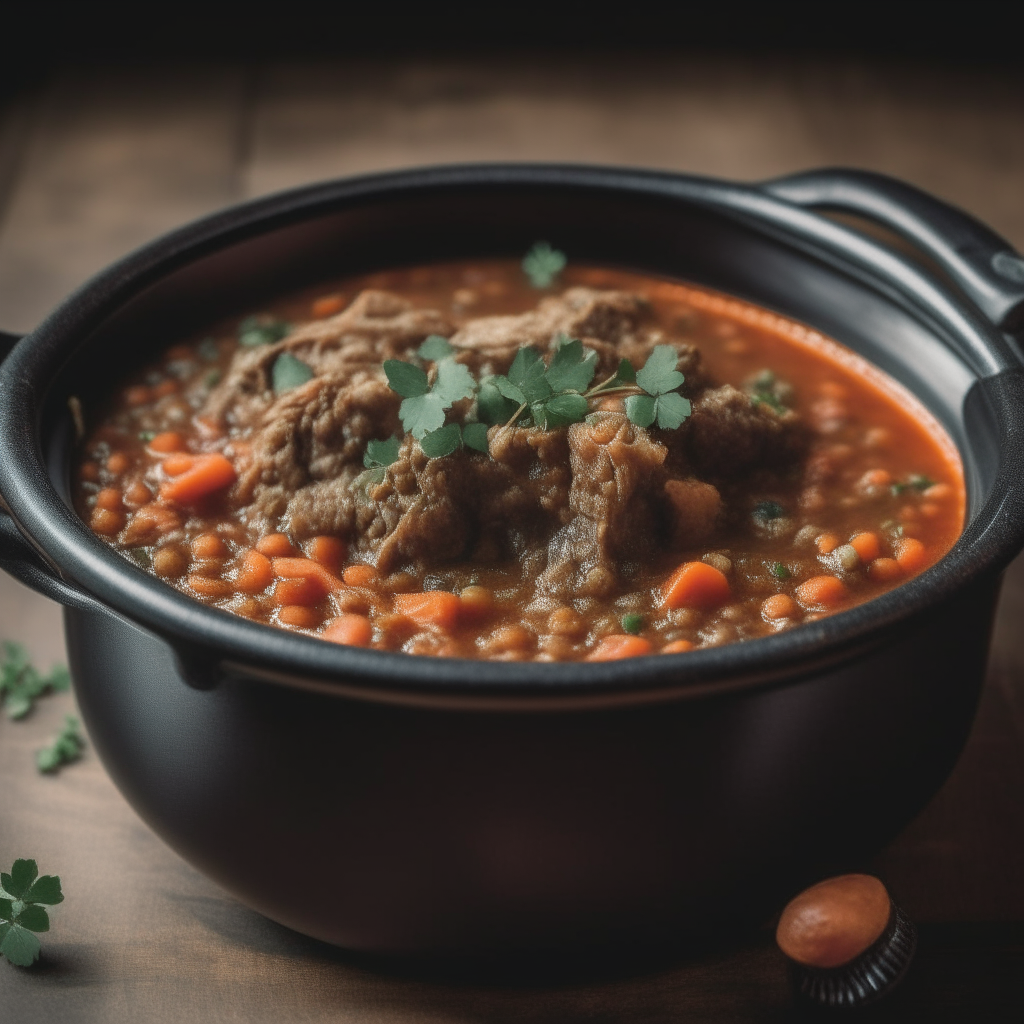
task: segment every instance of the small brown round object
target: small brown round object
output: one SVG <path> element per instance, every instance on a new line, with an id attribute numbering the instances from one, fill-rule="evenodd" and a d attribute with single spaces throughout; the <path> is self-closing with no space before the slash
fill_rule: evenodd
<path id="1" fill-rule="evenodd" d="M 891 905 L 885 886 L 876 878 L 861 874 L 848 874 L 827 880 L 810 887 L 792 900 L 784 909 L 776 933 L 777 943 L 784 954 L 799 964 L 820 969 L 829 969 L 848 963 L 864 952 L 883 934 L 889 920 Z"/>

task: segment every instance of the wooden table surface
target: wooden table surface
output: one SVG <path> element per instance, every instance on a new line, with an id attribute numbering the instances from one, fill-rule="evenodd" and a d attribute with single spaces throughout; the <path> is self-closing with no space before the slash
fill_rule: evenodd
<path id="1" fill-rule="evenodd" d="M 804 60 L 795 62 L 686 56 L 576 56 L 320 63 L 254 67 L 169 67 L 63 73 L 31 92 L 0 103 L 0 328 L 27 331 L 73 287 L 110 261 L 165 230 L 231 202 L 324 177 L 433 162 L 511 158 L 610 162 L 754 179 L 819 165 L 855 165 L 897 174 L 968 208 L 1024 249 L 1024 84 L 1014 73 Z M 66 695 L 45 699 L 25 722 L 0 721 L 0 864 L 27 855 L 63 878 L 66 902 L 55 909 L 42 960 L 29 971 L 0 962 L 0 1020 L 5 1024 L 230 1021 L 273 1022 L 761 1021 L 792 1017 L 784 970 L 767 930 L 739 940 L 734 948 L 618 976 L 498 984 L 396 975 L 290 932 L 238 905 L 169 850 L 132 813 L 91 753 L 53 778 L 36 774 L 32 752 L 54 734 L 74 701 Z M 871 864 L 922 927 L 921 952 L 906 985 L 872 1016 L 883 1020 L 1021 1020 L 1024 945 L 1024 562 L 1008 571 L 986 688 L 970 743 L 951 778 L 923 813 Z M 59 609 L 5 577 L 0 580 L 0 638 L 19 639 L 43 665 L 64 657 Z"/>

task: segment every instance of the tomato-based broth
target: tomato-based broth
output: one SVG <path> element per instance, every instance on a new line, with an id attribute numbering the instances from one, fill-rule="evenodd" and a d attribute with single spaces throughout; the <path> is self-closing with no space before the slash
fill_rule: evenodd
<path id="1" fill-rule="evenodd" d="M 96 419 L 84 444 L 76 482 L 77 508 L 95 532 L 123 555 L 196 600 L 265 624 L 334 642 L 416 654 L 508 660 L 572 661 L 682 652 L 765 636 L 849 608 L 898 586 L 945 555 L 961 532 L 965 507 L 964 475 L 955 447 L 926 410 L 898 384 L 838 344 L 771 312 L 707 290 L 617 270 L 558 265 L 528 275 L 514 260 L 441 264 L 372 274 L 294 295 L 176 345 L 125 383 Z"/>

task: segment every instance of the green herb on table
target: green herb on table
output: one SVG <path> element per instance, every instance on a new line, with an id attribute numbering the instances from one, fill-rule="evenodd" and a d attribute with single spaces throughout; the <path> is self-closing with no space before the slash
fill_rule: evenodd
<path id="1" fill-rule="evenodd" d="M 17 966 L 29 967 L 39 958 L 40 944 L 34 933 L 47 932 L 50 926 L 49 917 L 45 907 L 59 904 L 64 900 L 59 876 L 39 876 L 35 860 L 20 859 L 15 861 L 10 873 L 0 873 L 0 954 Z"/>
<path id="2" fill-rule="evenodd" d="M 246 318 L 239 324 L 238 340 L 240 345 L 247 347 L 256 347 L 277 342 L 291 332 L 291 325 L 268 315 L 254 315 Z"/>
<path id="3" fill-rule="evenodd" d="M 35 700 L 49 692 L 62 692 L 69 689 L 70 677 L 67 668 L 62 666 L 54 667 L 48 676 L 44 676 L 35 669 L 22 645 L 6 641 L 3 645 L 3 659 L 0 663 L 0 694 L 5 712 L 10 719 L 16 720 L 24 717 L 32 710 Z"/>
<path id="4" fill-rule="evenodd" d="M 274 363 L 272 371 L 272 384 L 275 395 L 280 395 L 285 392 L 301 385 L 313 378 L 315 372 L 308 365 L 289 353 L 285 352 L 279 355 Z"/>
<path id="5" fill-rule="evenodd" d="M 73 716 L 67 715 L 61 731 L 50 746 L 37 751 L 36 762 L 38 770 L 43 773 L 54 773 L 62 766 L 74 762 L 80 758 L 86 742 L 80 733 L 78 720 Z"/>
<path id="6" fill-rule="evenodd" d="M 644 626 L 644 621 L 643 616 L 637 613 L 630 613 L 623 616 L 621 620 L 621 625 L 624 632 L 629 634 L 638 635 L 642 630 Z"/>
<path id="7" fill-rule="evenodd" d="M 546 241 L 538 241 L 531 248 L 523 259 L 521 265 L 523 271 L 534 288 L 541 289 L 549 288 L 566 265 L 567 259 L 564 253 L 554 248 Z"/>

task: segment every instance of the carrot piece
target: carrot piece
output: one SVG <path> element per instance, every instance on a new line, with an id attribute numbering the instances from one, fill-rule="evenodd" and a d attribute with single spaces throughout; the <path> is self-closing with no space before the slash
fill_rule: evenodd
<path id="1" fill-rule="evenodd" d="M 847 599 L 847 589 L 844 583 L 836 577 L 824 575 L 811 578 L 797 587 L 796 596 L 800 604 L 806 608 L 819 609 L 829 609 L 837 607 Z"/>
<path id="2" fill-rule="evenodd" d="M 817 537 L 815 543 L 820 554 L 830 554 L 840 543 L 839 537 L 832 533 L 823 533 Z"/>
<path id="3" fill-rule="evenodd" d="M 346 555 L 346 545 L 339 538 L 330 536 L 318 536 L 311 539 L 306 546 L 306 553 L 308 557 L 322 565 L 333 573 L 337 572 Z"/>
<path id="4" fill-rule="evenodd" d="M 929 487 L 924 491 L 922 496 L 930 501 L 939 500 L 944 500 L 953 496 L 954 492 L 952 487 L 948 484 L 944 483 L 936 483 Z"/>
<path id="5" fill-rule="evenodd" d="M 274 557 L 272 561 L 273 570 L 276 575 L 285 579 L 311 579 L 317 582 L 323 589 L 325 593 L 340 590 L 342 585 L 338 578 L 318 563 L 306 558 L 296 557 Z"/>
<path id="6" fill-rule="evenodd" d="M 152 499 L 153 495 L 148 486 L 140 480 L 136 480 L 125 492 L 124 498 L 127 503 L 132 505 L 139 506 L 149 503 Z"/>
<path id="7" fill-rule="evenodd" d="M 369 646 L 372 638 L 372 628 L 369 618 L 363 615 L 353 614 L 344 614 L 339 616 L 326 626 L 320 635 L 322 639 L 337 643 L 351 646 L 364 647 Z"/>
<path id="8" fill-rule="evenodd" d="M 153 388 L 153 397 L 163 397 L 177 392 L 179 387 L 178 383 L 172 379 L 165 379 Z"/>
<path id="9" fill-rule="evenodd" d="M 653 649 L 650 641 L 643 638 L 627 634 L 605 636 L 588 656 L 586 660 L 591 661 L 599 661 L 616 660 L 648 654 Z"/>
<path id="10" fill-rule="evenodd" d="M 873 560 L 868 567 L 868 574 L 871 579 L 877 582 L 892 582 L 902 577 L 904 572 L 898 561 L 892 558 L 882 557 Z"/>
<path id="11" fill-rule="evenodd" d="M 319 614 L 311 608 L 303 605 L 285 605 L 278 610 L 277 617 L 279 622 L 286 625 L 299 628 L 315 628 L 320 624 L 321 618 Z"/>
<path id="12" fill-rule="evenodd" d="M 261 538 L 255 545 L 257 551 L 268 557 L 286 557 L 295 555 L 296 551 L 290 540 L 284 533 L 274 533 Z"/>
<path id="13" fill-rule="evenodd" d="M 121 452 L 114 452 L 108 458 L 106 464 L 107 469 L 111 474 L 119 475 L 129 468 L 130 462 L 128 456 Z"/>
<path id="14" fill-rule="evenodd" d="M 206 533 L 195 537 L 191 543 L 192 554 L 198 559 L 208 559 L 222 557 L 228 553 L 227 547 L 222 539 L 216 533 Z"/>
<path id="15" fill-rule="evenodd" d="M 325 596 L 326 592 L 322 584 L 316 579 L 308 577 L 281 580 L 275 586 L 273 594 L 275 602 L 280 605 L 298 605 L 311 606 L 320 602 Z"/>
<path id="16" fill-rule="evenodd" d="M 180 452 L 184 450 L 184 442 L 180 434 L 174 431 L 166 431 L 156 435 L 149 443 L 148 447 L 153 451 L 167 454 L 175 452 Z"/>
<path id="17" fill-rule="evenodd" d="M 860 479 L 861 486 L 867 488 L 879 488 L 887 486 L 892 483 L 892 477 L 890 473 L 883 469 L 879 468 L 865 472 Z"/>
<path id="18" fill-rule="evenodd" d="M 319 298 L 314 301 L 311 308 L 312 315 L 316 318 L 323 318 L 331 316 L 341 311 L 344 307 L 344 297 L 339 294 L 331 294 Z"/>
<path id="19" fill-rule="evenodd" d="M 115 512 L 122 511 L 122 494 L 115 488 L 104 488 L 97 493 L 94 507 Z"/>
<path id="20" fill-rule="evenodd" d="M 150 400 L 151 394 L 151 389 L 143 385 L 136 385 L 126 389 L 124 393 L 124 398 L 127 404 L 131 406 L 137 406 L 145 404 Z"/>
<path id="21" fill-rule="evenodd" d="M 731 592 L 728 580 L 721 571 L 704 562 L 689 562 L 682 565 L 667 582 L 663 590 L 663 606 L 672 609 L 683 607 L 693 607 L 709 609 L 719 606 L 728 600 Z"/>
<path id="22" fill-rule="evenodd" d="M 201 596 L 211 598 L 222 598 L 231 595 L 231 585 L 225 580 L 218 578 L 203 576 L 196 574 L 190 574 L 187 579 L 188 585 L 193 591 Z"/>
<path id="23" fill-rule="evenodd" d="M 762 615 L 765 619 L 772 620 L 791 617 L 797 614 L 799 609 L 796 603 L 789 595 L 780 593 L 771 596 L 762 603 L 761 610 Z"/>
<path id="24" fill-rule="evenodd" d="M 868 564 L 880 556 L 880 543 L 876 534 L 869 532 L 863 532 L 852 537 L 849 543 L 854 548 L 861 560 Z"/>
<path id="25" fill-rule="evenodd" d="M 419 625 L 437 627 L 443 629 L 453 629 L 457 623 L 461 602 L 456 595 L 443 591 L 431 591 L 418 593 L 396 594 L 394 600 L 394 607 L 396 612 L 408 618 Z"/>
<path id="26" fill-rule="evenodd" d="M 473 620 L 479 620 L 485 618 L 492 612 L 494 605 L 493 593 L 489 588 L 477 585 L 471 585 L 463 589 L 460 594 L 461 611 L 464 617 Z"/>
<path id="27" fill-rule="evenodd" d="M 167 544 L 153 553 L 152 564 L 154 572 L 159 576 L 169 578 L 176 578 L 182 575 L 188 566 L 189 560 L 184 551 L 175 544 Z"/>
<path id="28" fill-rule="evenodd" d="M 172 507 L 155 502 L 150 502 L 137 510 L 131 518 L 122 542 L 128 546 L 147 545 L 152 544 L 161 536 L 181 528 L 181 517 Z"/>
<path id="29" fill-rule="evenodd" d="M 356 564 L 348 567 L 344 570 L 343 579 L 347 585 L 357 587 L 365 587 L 370 586 L 377 577 L 377 573 L 375 568 L 371 566 L 363 564 Z"/>
<path id="30" fill-rule="evenodd" d="M 97 506 L 92 512 L 90 519 L 90 526 L 93 531 L 103 535 L 110 536 L 119 532 L 123 526 L 125 519 L 122 513 Z"/>
<path id="31" fill-rule="evenodd" d="M 914 538 L 904 537 L 898 544 L 896 550 L 896 560 L 905 572 L 914 573 L 921 571 L 927 563 L 928 559 L 927 550 L 922 542 Z"/>
<path id="32" fill-rule="evenodd" d="M 162 499 L 175 501 L 182 504 L 190 504 L 233 483 L 237 474 L 231 462 L 220 453 L 211 453 L 206 455 L 196 457 L 192 467 L 161 486 L 160 495 Z"/>
<path id="33" fill-rule="evenodd" d="M 677 640 L 666 645 L 662 648 L 660 653 L 666 654 L 681 653 L 688 652 L 695 649 L 695 645 L 689 640 Z"/>
<path id="34" fill-rule="evenodd" d="M 99 465 L 93 461 L 89 461 L 82 464 L 80 468 L 80 475 L 82 480 L 88 482 L 98 482 L 100 477 Z"/>
<path id="35" fill-rule="evenodd" d="M 175 452 L 167 456 L 161 464 L 164 474 L 173 477 L 183 474 L 192 468 L 195 462 L 193 456 L 180 452 Z"/>
<path id="36" fill-rule="evenodd" d="M 235 577 L 235 586 L 239 591 L 249 594 L 258 594 L 273 582 L 273 572 L 270 560 L 266 556 L 255 550 L 247 550 L 241 555 Z"/>

